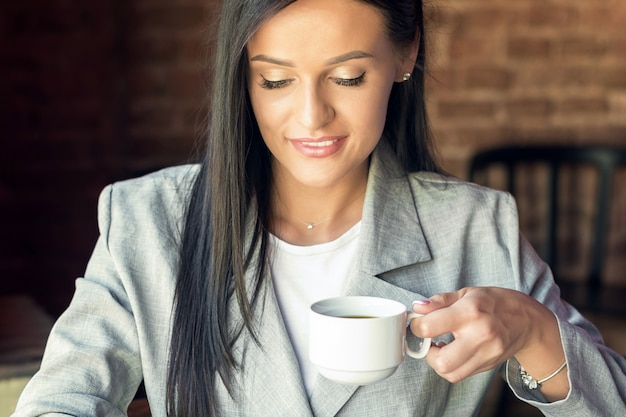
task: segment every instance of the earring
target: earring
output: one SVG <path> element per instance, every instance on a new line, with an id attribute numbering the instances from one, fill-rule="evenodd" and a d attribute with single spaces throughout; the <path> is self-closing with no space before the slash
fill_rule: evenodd
<path id="1" fill-rule="evenodd" d="M 411 77 L 411 73 L 407 72 L 403 74 L 403 81 L 408 81 Z"/>

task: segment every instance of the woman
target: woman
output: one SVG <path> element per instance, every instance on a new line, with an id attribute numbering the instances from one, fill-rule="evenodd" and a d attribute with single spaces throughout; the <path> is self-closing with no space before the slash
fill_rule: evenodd
<path id="1" fill-rule="evenodd" d="M 99 207 L 100 238 L 84 278 L 78 280 L 75 298 L 52 332 L 41 370 L 22 394 L 16 417 L 56 412 L 71 415 L 123 415 L 142 377 L 154 416 L 296 415 L 455 416 L 476 414 L 488 386 L 501 364 L 509 385 L 521 399 L 554 416 L 623 415 L 626 410 L 626 360 L 603 346 L 597 330 L 560 299 L 550 271 L 518 233 L 515 207 L 509 196 L 440 175 L 431 153 L 423 97 L 425 54 L 421 1 L 283 0 L 231 0 L 224 2 L 216 50 L 207 156 L 201 166 L 172 168 L 144 178 L 109 186 L 102 194 Z M 318 376 L 306 356 L 306 310 L 314 300 L 340 294 L 374 295 L 399 300 L 426 316 L 411 321 L 414 334 L 438 339 L 424 361 L 407 361 L 386 381 L 363 387 L 337 385 Z M 529 374 L 542 383 L 536 388 Z"/>

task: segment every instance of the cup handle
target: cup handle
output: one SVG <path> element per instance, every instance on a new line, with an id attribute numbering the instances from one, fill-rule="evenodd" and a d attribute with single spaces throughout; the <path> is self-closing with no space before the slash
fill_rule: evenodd
<path id="1" fill-rule="evenodd" d="M 414 351 L 409 348 L 407 343 L 405 340 L 405 349 L 407 354 L 411 357 L 416 359 L 420 359 L 425 357 L 429 350 L 431 343 L 431 338 L 424 338 L 421 345 L 420 349 L 418 351 Z M 424 314 L 412 313 L 408 313 L 407 318 L 407 326 L 413 318 L 420 317 Z"/>

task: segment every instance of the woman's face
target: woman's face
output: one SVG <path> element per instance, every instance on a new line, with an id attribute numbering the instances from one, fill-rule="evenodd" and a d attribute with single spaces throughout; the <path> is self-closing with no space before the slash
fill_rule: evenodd
<path id="1" fill-rule="evenodd" d="M 254 113 L 264 140 L 273 156 L 274 175 L 281 181 L 295 181 L 299 186 L 316 187 L 331 187 L 345 181 L 360 181 L 367 175 L 368 157 L 380 139 L 384 125 L 389 96 L 394 81 L 400 81 L 403 73 L 402 63 L 386 35 L 382 18 L 373 7 L 351 0 L 299 0 L 284 9 L 262 25 L 247 45 L 249 64 L 249 92 Z"/>

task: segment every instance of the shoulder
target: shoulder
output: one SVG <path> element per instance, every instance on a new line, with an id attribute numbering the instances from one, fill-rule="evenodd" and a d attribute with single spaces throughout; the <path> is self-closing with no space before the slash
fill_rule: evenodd
<path id="1" fill-rule="evenodd" d="M 470 235 L 478 239 L 490 236 L 513 242 L 517 241 L 519 233 L 519 228 L 517 207 L 514 199 L 510 193 L 492 189 L 449 176 L 431 173 L 419 172 L 408 176 L 417 212 L 422 226 L 429 231 L 431 236 L 450 236 L 462 235 L 464 239 Z"/>
<path id="2" fill-rule="evenodd" d="M 510 193 L 489 188 L 454 177 L 428 172 L 418 172 L 409 174 L 409 182 L 415 197 L 416 204 L 423 209 L 431 208 L 438 211 L 447 209 L 459 213 L 465 212 L 472 213 L 483 211 L 517 211 L 514 199 Z"/>
<path id="3" fill-rule="evenodd" d="M 433 274 L 448 289 L 479 285 L 493 285 L 510 288 L 521 289 L 518 265 L 520 236 L 517 209 L 514 199 L 509 193 L 488 188 L 456 178 L 429 173 L 409 174 L 409 181 L 414 197 L 416 210 L 422 230 L 435 261 Z"/>
<path id="4" fill-rule="evenodd" d="M 109 191 L 121 195 L 145 196 L 166 195 L 170 193 L 178 193 L 184 190 L 192 187 L 199 170 L 200 165 L 191 164 L 170 167 L 155 171 L 142 176 L 121 181 L 116 182 L 108 186 Z"/>
<path id="5" fill-rule="evenodd" d="M 177 200 L 181 197 L 187 197 L 192 188 L 199 171 L 199 165 L 181 165 L 163 169 L 138 177 L 113 183 L 106 187 L 101 194 L 101 198 L 105 197 L 110 194 L 112 198 L 131 204 L 146 205 L 158 200 L 165 202 L 169 200 Z"/>
<path id="6" fill-rule="evenodd" d="M 116 182 L 107 186 L 100 194 L 98 209 L 100 229 L 123 228 L 127 231 L 144 226 L 162 227 L 174 225 L 178 228 L 184 216 L 195 180 L 199 172 L 199 165 L 181 165 L 160 170 L 137 178 Z"/>

